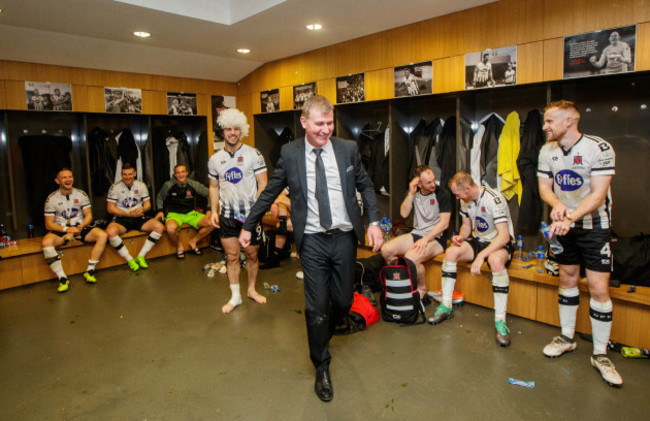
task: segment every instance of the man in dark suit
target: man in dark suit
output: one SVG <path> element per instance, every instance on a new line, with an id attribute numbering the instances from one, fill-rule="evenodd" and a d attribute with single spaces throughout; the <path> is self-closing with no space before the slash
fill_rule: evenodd
<path id="1" fill-rule="evenodd" d="M 304 103 L 300 120 L 306 134 L 304 139 L 299 139 L 284 145 L 273 175 L 250 212 L 243 226 L 239 240 L 244 247 L 249 244 L 252 232 L 259 221 L 285 187 L 289 186 L 295 242 L 300 255 L 304 276 L 305 300 L 305 313 L 311 360 L 316 369 L 315 392 L 322 401 L 329 401 L 334 397 L 329 373 L 330 355 L 328 347 L 334 328 L 348 313 L 353 300 L 353 289 L 357 242 L 365 240 L 361 211 L 356 198 L 356 191 L 360 191 L 369 224 L 366 235 L 375 253 L 379 250 L 383 242 L 383 236 L 378 225 L 379 213 L 372 183 L 362 166 L 356 143 L 337 138 L 331 138 L 334 127 L 333 107 L 330 101 L 322 96 L 313 96 Z"/>

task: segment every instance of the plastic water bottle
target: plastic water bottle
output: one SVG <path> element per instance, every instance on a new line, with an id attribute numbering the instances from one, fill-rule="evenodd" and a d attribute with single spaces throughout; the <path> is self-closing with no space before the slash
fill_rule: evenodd
<path id="1" fill-rule="evenodd" d="M 536 272 L 540 273 L 544 273 L 545 271 L 545 255 L 544 251 L 543 246 L 539 245 L 536 254 L 536 258 L 537 262 L 536 267 Z"/>
<path id="2" fill-rule="evenodd" d="M 515 258 L 517 260 L 523 260 L 523 254 L 524 242 L 522 236 L 523 235 L 518 235 L 516 243 Z"/>
<path id="3" fill-rule="evenodd" d="M 563 251 L 563 246 L 555 236 L 549 238 L 550 227 L 544 222 L 542 222 L 540 231 L 544 236 L 549 243 L 550 251 L 555 255 L 561 254 Z"/>
<path id="4" fill-rule="evenodd" d="M 27 234 L 28 238 L 33 238 L 35 237 L 34 228 L 32 221 L 29 221 L 28 225 L 27 226 Z"/>
<path id="5" fill-rule="evenodd" d="M 382 219 L 380 221 L 379 226 L 383 233 L 384 241 L 389 241 L 392 237 L 391 233 L 392 227 L 392 223 L 390 219 L 384 214 Z"/>

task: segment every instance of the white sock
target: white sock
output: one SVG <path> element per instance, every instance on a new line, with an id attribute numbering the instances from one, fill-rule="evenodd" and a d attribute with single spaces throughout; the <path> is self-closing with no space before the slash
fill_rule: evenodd
<path id="1" fill-rule="evenodd" d="M 505 321 L 506 319 L 507 306 L 509 286 L 509 278 L 506 268 L 498 272 L 492 272 L 492 286 L 494 298 L 495 322 L 500 320 Z"/>
<path id="2" fill-rule="evenodd" d="M 46 261 L 52 270 L 56 275 L 60 279 L 67 277 L 62 267 L 62 263 L 59 256 L 54 247 L 46 247 L 42 249 Z"/>
<path id="3" fill-rule="evenodd" d="M 99 262 L 99 261 L 88 260 L 88 265 L 86 271 L 92 275 L 94 271 L 96 266 Z"/>
<path id="4" fill-rule="evenodd" d="M 442 277 L 441 281 L 442 285 L 442 304 L 449 308 L 453 308 L 452 307 L 453 292 L 456 280 L 457 274 L 457 263 L 443 260 L 442 267 Z"/>
<path id="5" fill-rule="evenodd" d="M 109 243 L 113 246 L 120 256 L 124 258 L 127 262 L 131 260 L 132 260 L 132 258 L 128 250 L 119 236 L 120 235 L 117 235 L 112 238 L 109 238 Z"/>
<path id="6" fill-rule="evenodd" d="M 152 231 L 147 238 L 143 246 L 138 255 L 140 257 L 144 257 L 154 246 L 157 242 L 162 236 L 162 234 L 154 231 Z"/>
<path id="7" fill-rule="evenodd" d="M 558 291 L 559 315 L 562 335 L 573 340 L 575 333 L 575 329 L 577 314 L 579 303 L 579 291 L 578 287 L 565 289 L 560 287 Z"/>
<path id="8" fill-rule="evenodd" d="M 242 298 L 240 292 L 240 285 L 238 284 L 230 284 L 230 287 L 232 295 L 230 300 L 229 303 L 235 307 L 241 304 L 242 304 Z"/>
<path id="9" fill-rule="evenodd" d="M 611 331 L 613 306 L 611 300 L 600 303 L 591 298 L 590 303 L 590 317 L 592 330 L 593 348 L 593 355 L 606 354 L 607 352 L 607 347 Z"/>

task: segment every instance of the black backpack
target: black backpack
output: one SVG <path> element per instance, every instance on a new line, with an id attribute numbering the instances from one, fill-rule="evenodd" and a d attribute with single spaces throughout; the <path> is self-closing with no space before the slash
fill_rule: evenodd
<path id="1" fill-rule="evenodd" d="M 626 284 L 631 284 L 639 286 L 650 286 L 650 235 L 645 235 L 642 233 L 633 237 L 620 237 L 611 243 L 611 249 L 613 257 L 613 272 L 611 276 L 611 280 Z"/>
<path id="2" fill-rule="evenodd" d="M 404 257 L 398 257 L 397 259 L 381 269 L 380 277 L 383 289 L 380 298 L 383 319 L 388 322 L 395 322 L 403 325 L 410 324 L 421 324 L 425 322 L 425 312 L 417 286 L 417 271 L 414 262 Z M 422 317 L 421 321 L 418 321 L 420 314 Z"/>

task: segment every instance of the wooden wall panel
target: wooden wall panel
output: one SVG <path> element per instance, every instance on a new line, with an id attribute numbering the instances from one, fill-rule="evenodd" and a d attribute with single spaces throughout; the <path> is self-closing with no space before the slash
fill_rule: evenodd
<path id="1" fill-rule="evenodd" d="M 26 104 L 25 81 L 7 80 L 5 81 L 6 97 L 6 108 L 13 110 L 26 110 L 27 108 Z"/>
<path id="2" fill-rule="evenodd" d="M 394 96 L 394 69 L 391 68 L 373 71 L 369 71 L 365 73 L 366 99 L 368 101 L 379 100 L 393 98 Z"/>
<path id="3" fill-rule="evenodd" d="M 517 84 L 522 84 L 538 82 L 544 80 L 544 41 L 538 41 L 536 42 L 519 45 L 517 49 Z"/>
<path id="4" fill-rule="evenodd" d="M 457 56 L 433 61 L 433 93 L 436 94 L 456 91 L 460 91 L 464 89 L 464 74 L 465 60 L 464 56 Z"/>
<path id="5" fill-rule="evenodd" d="M 293 86 L 284 86 L 279 88 L 280 102 L 280 110 L 282 111 L 293 110 Z"/>
<path id="6" fill-rule="evenodd" d="M 543 18 L 545 27 L 544 34 L 545 39 L 628 25 L 639 22 L 646 22 L 650 20 L 650 9 L 647 0 L 576 0 L 572 1 L 560 0 L 544 0 L 545 4 Z"/>
<path id="7" fill-rule="evenodd" d="M 167 114 L 166 99 L 166 92 L 155 91 L 149 90 L 142 90 L 142 114 Z"/>
<path id="8" fill-rule="evenodd" d="M 207 94 L 203 94 L 199 93 L 197 96 L 197 115 L 202 116 L 211 116 L 211 95 Z M 211 130 L 211 122 L 209 117 L 208 122 L 208 129 Z"/>
<path id="9" fill-rule="evenodd" d="M 555 38 L 548 40 L 544 40 L 543 81 L 549 81 L 562 79 L 563 75 L 563 57 L 564 43 L 563 38 Z"/>
<path id="10" fill-rule="evenodd" d="M 72 93 L 71 91 L 73 101 L 72 105 L 75 112 L 86 112 L 89 110 L 88 95 L 88 90 L 87 86 L 81 85 L 72 85 Z"/>
<path id="11" fill-rule="evenodd" d="M 324 96 L 330 100 L 334 105 L 336 102 L 336 81 L 334 77 L 329 79 L 319 80 L 317 83 L 318 94 Z"/>
<path id="12" fill-rule="evenodd" d="M 90 86 L 88 89 L 88 111 L 101 113 L 106 111 L 105 106 L 104 87 Z"/>
<path id="13" fill-rule="evenodd" d="M 645 23 L 637 25 L 636 66 L 636 70 L 639 71 L 650 70 L 650 23 Z"/>
<path id="14" fill-rule="evenodd" d="M 7 107 L 7 103 L 6 96 L 7 98 L 6 92 L 5 81 L 1 79 L 0 80 L 0 109 L 6 109 Z"/>

